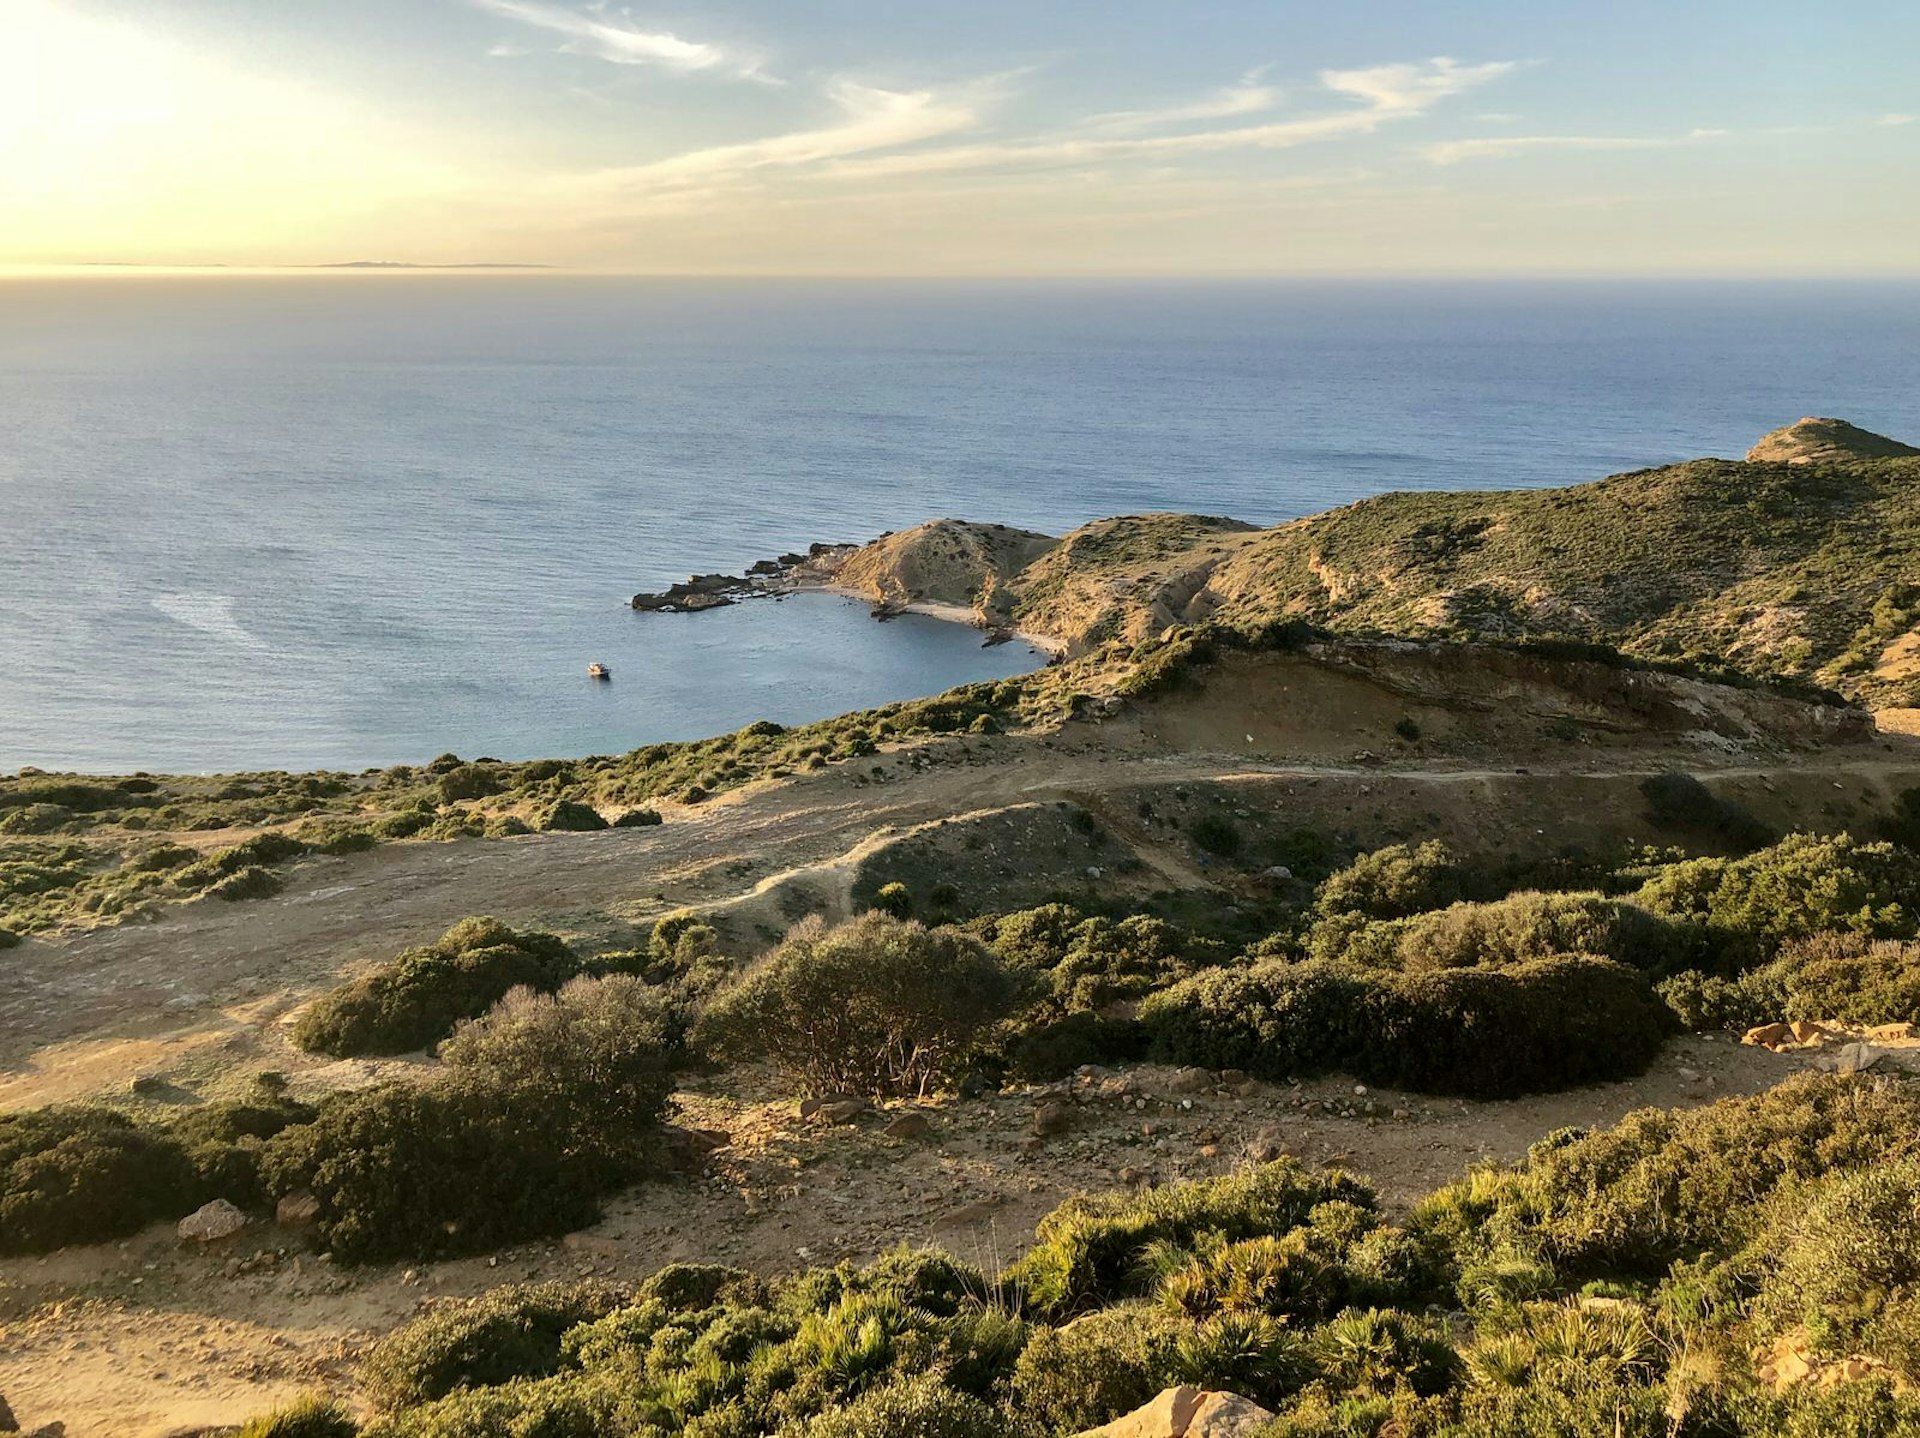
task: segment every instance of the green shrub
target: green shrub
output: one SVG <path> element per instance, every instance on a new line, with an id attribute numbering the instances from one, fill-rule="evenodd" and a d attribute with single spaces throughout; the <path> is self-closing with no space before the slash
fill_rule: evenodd
<path id="1" fill-rule="evenodd" d="M 1861 844 L 1850 837 L 1794 834 L 1775 845 L 1739 859 L 1698 859 L 1670 865 L 1643 885 L 1634 900 L 1656 914 L 1703 924 L 1714 940 L 1724 966 L 1743 969 L 1771 958 L 1782 943 L 1824 932 L 1848 931 L 1872 938 L 1913 939 L 1920 908 L 1920 857 L 1886 843 Z"/>
<path id="2" fill-rule="evenodd" d="M 1896 1023 L 1920 1023 L 1920 943 L 1869 939 L 1857 933 L 1835 933 L 1789 942 L 1763 976 L 1770 985 L 1785 992 L 1785 1003 L 1768 1018 L 1835 1020 L 1862 1026 Z"/>
<path id="3" fill-rule="evenodd" d="M 1009 965 L 1037 972 L 1051 970 L 1063 960 L 1073 940 L 1074 932 L 1087 916 L 1066 903 L 1052 903 L 1028 909 L 971 921 L 964 927 L 983 938 Z"/>
<path id="4" fill-rule="evenodd" d="M 872 1390 L 844 1407 L 829 1411 L 801 1425 L 781 1431 L 792 1438 L 1011 1438 L 1012 1430 L 995 1410 L 969 1394 L 952 1392 L 933 1374 L 897 1381 Z"/>
<path id="5" fill-rule="evenodd" d="M 95 1243 L 126 1236 L 155 1221 L 180 1217 L 203 1201 L 194 1166 L 181 1143 L 163 1133 L 101 1107 L 65 1107 L 0 1115 L 0 1254 L 42 1253 L 70 1245 Z"/>
<path id="6" fill-rule="evenodd" d="M 1152 1292 L 1156 1278 L 1146 1260 L 1154 1246 L 1191 1247 L 1203 1233 L 1230 1240 L 1285 1232 L 1303 1224 L 1317 1204 L 1344 1201 L 1370 1211 L 1375 1200 L 1365 1185 L 1343 1173 L 1311 1174 L 1285 1159 L 1221 1177 L 1151 1189 L 1137 1195 L 1107 1195 L 1069 1200 L 1039 1222 L 1034 1248 L 1007 1272 L 1006 1281 L 1036 1313 L 1057 1315 Z"/>
<path id="7" fill-rule="evenodd" d="M 314 1122 L 286 1130 L 268 1143 L 260 1168 L 272 1194 L 310 1190 L 319 1201 L 319 1232 L 338 1256 L 352 1261 L 459 1254 L 570 1231 L 596 1220 L 600 1196 L 645 1174 L 654 1162 L 648 1143 L 666 1102 L 673 1051 L 669 1020 L 655 996 L 630 977 L 577 981 L 554 996 L 521 995 L 455 1035 L 447 1047 L 447 1074 L 435 1083 L 383 1085 L 336 1096 L 322 1105 Z"/>
<path id="8" fill-rule="evenodd" d="M 1804 1328 L 1816 1350 L 1836 1356 L 1863 1351 L 1891 1361 L 1904 1379 L 1917 1377 L 1914 1362 L 1920 1355 L 1907 1342 L 1912 1303 L 1920 1294 L 1920 1253 L 1911 1240 L 1920 1226 L 1920 1160 L 1911 1157 L 1887 1166 L 1830 1174 L 1810 1189 L 1785 1191 L 1773 1202 L 1774 1218 L 1755 1244 L 1760 1253 L 1749 1260 L 1764 1274 L 1754 1309 L 1764 1331 L 1777 1335 Z M 1892 1345 L 1882 1344 L 1888 1320 L 1893 1319 Z"/>
<path id="9" fill-rule="evenodd" d="M 543 832 L 587 832 L 603 830 L 610 826 L 592 805 L 572 800 L 559 800 L 547 809 L 536 822 L 536 827 Z"/>
<path id="10" fill-rule="evenodd" d="M 1410 970 L 1510 965 L 1567 953 L 1585 953 L 1605 957 L 1656 974 L 1689 966 L 1696 956 L 1699 942 L 1691 927 L 1662 919 L 1633 904 L 1594 893 L 1520 892 L 1490 903 L 1461 903 L 1411 919 L 1397 939 L 1396 954 L 1400 966 Z"/>
<path id="11" fill-rule="evenodd" d="M 1375 919 L 1406 918 L 1455 903 L 1465 897 L 1461 865 L 1450 848 L 1437 840 L 1414 845 L 1396 844 L 1362 855 L 1328 877 L 1319 890 L 1315 904 L 1322 915 L 1359 914 Z"/>
<path id="12" fill-rule="evenodd" d="M 24 942 L 22 936 L 10 929 L 0 927 L 0 952 L 17 947 Z"/>
<path id="13" fill-rule="evenodd" d="M 515 1378 L 540 1378 L 561 1370 L 563 1334 L 576 1327 L 608 1316 L 625 1300 L 619 1290 L 596 1283 L 548 1283 L 497 1288 L 474 1300 L 439 1307 L 380 1338 L 366 1356 L 361 1373 L 370 1397 L 387 1410 L 429 1402 L 461 1388 L 497 1385 Z"/>
<path id="14" fill-rule="evenodd" d="M 1801 1074 L 1755 1097 L 1726 1099 L 1698 1110 L 1638 1110 L 1608 1130 L 1587 1135 L 1572 1131 L 1536 1144 L 1520 1171 L 1491 1180 L 1479 1176 L 1435 1193 L 1416 1210 L 1411 1228 L 1430 1237 L 1446 1233 L 1455 1252 L 1468 1252 L 1478 1241 L 1538 1254 L 1572 1281 L 1601 1276 L 1661 1276 L 1678 1260 L 1737 1249 L 1752 1237 L 1765 1217 L 1765 1202 L 1776 1190 L 1838 1170 L 1856 1170 L 1920 1154 L 1920 1095 L 1859 1080 Z"/>
<path id="15" fill-rule="evenodd" d="M 1279 1079 L 1327 1071 L 1348 1064 L 1366 1039 L 1364 1002 L 1373 984 L 1363 974 L 1331 964 L 1266 961 L 1248 968 L 1208 970 L 1150 997 L 1141 1005 L 1140 1018 L 1156 1057 L 1162 1061 L 1211 1069 L 1238 1068 L 1263 1078 Z"/>
<path id="16" fill-rule="evenodd" d="M 1355 1059 L 1352 1071 L 1372 1082 L 1419 1091 L 1485 1098 L 1505 1098 L 1627 1077 L 1643 1072 L 1676 1027 L 1671 1013 L 1635 971 L 1601 958 L 1563 957 L 1516 965 L 1504 970 L 1462 969 L 1388 976 L 1369 999 L 1368 1040 Z"/>
<path id="17" fill-rule="evenodd" d="M 663 817 L 657 810 L 650 808 L 634 808 L 622 812 L 613 822 L 614 828 L 630 828 L 659 826 L 664 822 Z"/>
<path id="18" fill-rule="evenodd" d="M 1459 1374 L 1460 1362 L 1446 1329 L 1428 1319 L 1390 1309 L 1351 1309 L 1314 1330 L 1307 1345 L 1313 1366 L 1331 1387 L 1339 1390 L 1390 1393 L 1400 1385 L 1425 1398 L 1448 1390 Z"/>
<path id="19" fill-rule="evenodd" d="M 1709 834 L 1736 849 L 1751 850 L 1773 842 L 1778 835 L 1737 802 L 1718 797 L 1694 776 L 1676 771 L 1648 777 L 1640 784 L 1640 792 L 1647 802 L 1649 817 L 1657 827 L 1672 831 Z"/>
<path id="20" fill-rule="evenodd" d="M 1685 1028 L 1697 1032 L 1720 1031 L 1742 1033 L 1754 1027 L 1779 1020 L 1785 1011 L 1786 991 L 1770 970 L 1756 970 L 1730 977 L 1688 969 L 1661 982 L 1656 990 Z"/>
<path id="21" fill-rule="evenodd" d="M 203 891 L 206 897 L 230 901 L 239 901 L 273 896 L 282 890 L 283 884 L 279 877 L 262 866 L 250 866 L 229 874 L 215 882 Z"/>
<path id="22" fill-rule="evenodd" d="M 1123 1000 L 1140 998 L 1171 983 L 1203 965 L 1222 962 L 1227 955 L 1221 945 L 1192 939 L 1160 918 L 1138 915 L 1117 921 L 1092 917 L 1075 926 L 1066 950 L 1052 970 L 1050 982 L 1055 1003 L 1065 1012 L 1096 1011 Z"/>
<path id="23" fill-rule="evenodd" d="M 437 786 L 440 801 L 445 805 L 484 798 L 499 793 L 505 786 L 502 776 L 494 766 L 475 764 L 464 764 L 440 774 Z"/>
<path id="24" fill-rule="evenodd" d="M 322 1395 L 312 1395 L 269 1413 L 253 1418 L 240 1428 L 237 1438 L 354 1438 L 360 1429 L 345 1406 Z"/>
<path id="25" fill-rule="evenodd" d="M 881 886 L 875 893 L 870 907 L 874 911 L 902 920 L 911 919 L 913 907 L 912 895 L 904 883 L 894 881 Z"/>
<path id="26" fill-rule="evenodd" d="M 567 946 L 552 935 L 515 931 L 491 918 L 471 918 L 452 926 L 435 944 L 409 950 L 365 978 L 332 991 L 308 1007 L 293 1028 L 293 1040 L 305 1050 L 341 1056 L 402 1053 L 432 1045 L 447 1036 L 461 1019 L 478 1017 L 518 985 L 551 991 L 580 972 L 580 962 Z"/>
<path id="27" fill-rule="evenodd" d="M 798 925 L 778 948 L 714 999 L 699 1021 L 698 1043 L 725 1060 L 771 1059 L 789 1080 L 811 1092 L 920 1093 L 986 1028 L 1007 1014 L 1016 996 L 1013 976 L 996 955 L 969 936 L 952 929 L 932 929 L 871 912 L 834 929 L 813 918 Z"/>
<path id="28" fill-rule="evenodd" d="M 1209 854 L 1225 859 L 1232 859 L 1240 854 L 1244 846 L 1244 838 L 1237 826 L 1228 818 L 1215 814 L 1206 814 L 1193 821 L 1188 828 L 1189 835 L 1200 848 Z"/>
<path id="29" fill-rule="evenodd" d="M 672 1071 L 681 1056 L 678 1039 L 679 1021 L 657 989 L 632 976 L 576 977 L 552 995 L 516 988 L 482 1019 L 462 1023 L 441 1047 L 441 1058 L 453 1080 L 512 1091 L 523 1103 L 535 1097 L 562 1112 L 563 1121 L 582 1129 L 589 1143 L 604 1128 L 610 1161 L 627 1148 L 620 1135 L 651 1127 L 662 1114 L 672 1087 Z"/>
<path id="30" fill-rule="evenodd" d="M 1173 1381 L 1204 1390 L 1225 1390 L 1270 1407 L 1276 1407 L 1313 1376 L 1313 1365 L 1301 1336 L 1281 1321 L 1258 1312 L 1224 1312 L 1175 1336 L 1169 1356 L 1168 1375 Z"/>
<path id="31" fill-rule="evenodd" d="M 1043 1433 L 1073 1433 L 1105 1423 L 1148 1402 L 1166 1383 L 1172 1372 L 1174 1343 L 1189 1325 L 1150 1309 L 1122 1306 L 1089 1313 L 1060 1327 L 1036 1329 L 1015 1366 L 1010 1387 L 1013 1410 Z"/>
<path id="32" fill-rule="evenodd" d="M 1384 1085 L 1481 1097 L 1504 1097 L 1627 1076 L 1642 1071 L 1674 1027 L 1672 1016 L 1633 970 L 1599 959 L 1558 958 L 1494 969 L 1441 970 L 1429 973 L 1367 973 L 1322 963 L 1260 962 L 1248 968 L 1207 972 L 1150 997 L 1139 1014 L 1158 1059 L 1209 1068 L 1235 1067 L 1272 1080 L 1338 1070 Z"/>

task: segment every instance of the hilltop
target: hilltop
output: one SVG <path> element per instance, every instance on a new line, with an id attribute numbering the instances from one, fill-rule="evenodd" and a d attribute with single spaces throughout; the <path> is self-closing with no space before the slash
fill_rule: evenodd
<path id="1" fill-rule="evenodd" d="M 1011 545 L 993 528 L 944 519 L 852 552 L 835 565 L 832 581 L 883 602 L 968 602 L 985 624 L 1012 623 L 1079 656 L 1114 640 L 1134 645 L 1174 624 L 1216 623 L 1249 634 L 1291 618 L 1345 632 L 1492 640 L 1551 638 L 1606 643 L 1641 658 L 1726 663 L 1746 672 L 1815 681 L 1877 710 L 1920 705 L 1920 585 L 1910 557 L 1920 532 L 1920 450 L 1834 419 L 1806 419 L 1765 436 L 1743 460 L 1701 459 L 1547 491 L 1394 492 L 1268 529 L 1204 515 L 1150 514 L 1100 520 L 1051 543 L 1028 533 Z"/>

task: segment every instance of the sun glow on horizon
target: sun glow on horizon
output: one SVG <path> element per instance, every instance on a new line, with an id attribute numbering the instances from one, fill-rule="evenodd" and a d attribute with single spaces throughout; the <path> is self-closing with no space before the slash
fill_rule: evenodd
<path id="1" fill-rule="evenodd" d="M 283 250 L 352 242 L 384 211 L 457 191 L 465 181 L 427 136 L 405 131 L 359 104 L 286 78 L 249 75 L 228 62 L 128 25 L 78 16 L 49 0 L 6 0 L 3 11 L 8 37 L 0 59 L 0 263 L 39 266 L 83 264 L 194 265 L 229 255 L 260 257 Z"/>

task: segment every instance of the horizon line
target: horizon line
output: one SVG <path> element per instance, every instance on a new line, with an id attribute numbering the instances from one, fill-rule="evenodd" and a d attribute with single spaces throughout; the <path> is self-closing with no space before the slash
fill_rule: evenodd
<path id="1" fill-rule="evenodd" d="M 331 276 L 347 278 L 502 273 L 543 278 L 616 278 L 676 281 L 1119 283 L 1374 282 L 1596 282 L 1651 281 L 1726 284 L 1772 281 L 1920 282 L 1920 266 L 1910 270 L 1834 270 L 1760 269 L 1745 271 L 1676 269 L 1600 270 L 1512 269 L 1157 271 L 1000 271 L 932 270 L 910 271 L 656 270 L 615 267 L 569 266 L 537 262 L 417 262 L 367 260 L 265 264 L 106 262 L 0 262 L 0 279 L 61 278 Z"/>

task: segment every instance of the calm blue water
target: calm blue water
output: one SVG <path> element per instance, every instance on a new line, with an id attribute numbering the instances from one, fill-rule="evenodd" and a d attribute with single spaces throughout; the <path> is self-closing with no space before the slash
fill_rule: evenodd
<path id="1" fill-rule="evenodd" d="M 601 752 L 723 731 L 759 717 L 800 721 L 1034 664 L 1023 645 L 983 651 L 971 630 L 924 620 L 874 626 L 860 606 L 815 596 L 688 617 L 633 615 L 625 598 L 696 570 L 727 569 L 817 539 L 857 539 L 946 513 L 1053 530 L 1115 512 L 1180 508 L 1272 522 L 1392 488 L 1553 486 L 1702 454 L 1739 455 L 1762 431 L 1808 413 L 1833 414 L 1910 439 L 1920 435 L 1920 285 L 1120 284 L 689 282 L 558 277 L 330 276 L 0 283 L 0 766 L 191 770 L 388 763 L 453 750 L 510 757 Z M 594 658 L 614 667 L 611 687 L 582 678 Z"/>

